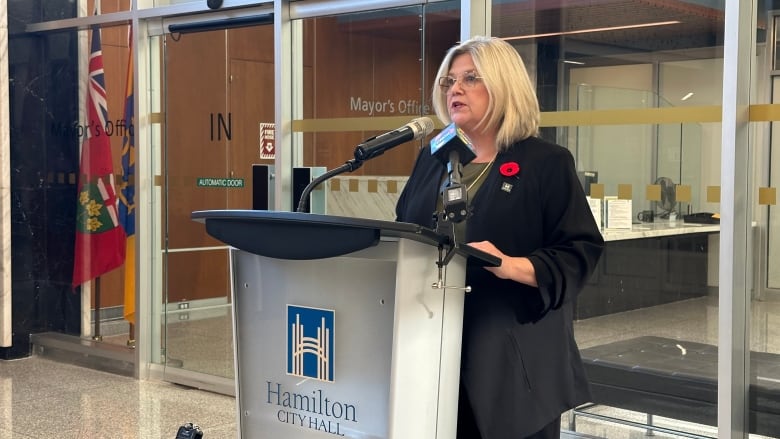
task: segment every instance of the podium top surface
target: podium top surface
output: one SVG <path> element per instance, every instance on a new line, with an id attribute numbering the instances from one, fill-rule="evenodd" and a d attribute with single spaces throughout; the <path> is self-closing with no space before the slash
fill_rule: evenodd
<path id="1" fill-rule="evenodd" d="M 191 219 L 205 223 L 207 232 L 213 237 L 236 248 L 266 257 L 301 260 L 318 259 L 339 256 L 377 245 L 382 237 L 404 238 L 435 246 L 448 245 L 449 237 L 428 228 L 409 223 L 296 212 L 256 210 L 208 210 L 192 212 Z M 501 259 L 466 245 L 456 245 L 455 252 L 483 265 L 499 266 Z"/>
<path id="2" fill-rule="evenodd" d="M 253 210 L 210 210 L 193 212 L 191 216 L 193 220 L 205 223 L 207 231 L 210 235 L 236 248 L 264 256 L 285 259 L 316 259 L 338 256 L 377 245 L 381 237 L 406 238 L 436 246 L 447 243 L 448 238 L 432 230 L 415 224 L 358 218 L 296 212 Z"/>

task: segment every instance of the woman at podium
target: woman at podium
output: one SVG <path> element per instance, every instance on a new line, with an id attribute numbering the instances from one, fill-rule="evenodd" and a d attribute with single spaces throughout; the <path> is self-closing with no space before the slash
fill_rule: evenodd
<path id="1" fill-rule="evenodd" d="M 465 134 L 475 157 L 463 167 L 459 182 L 465 190 L 469 214 L 456 227 L 455 238 L 501 259 L 500 267 L 468 266 L 466 283 L 472 288 L 465 301 L 458 428 L 458 439 L 560 438 L 560 414 L 590 400 L 590 391 L 573 333 L 573 309 L 579 292 L 597 265 L 604 243 L 578 179 L 572 155 L 566 148 L 538 138 L 540 111 L 533 84 L 517 51 L 504 40 L 477 36 L 450 49 L 441 64 L 432 97 L 436 114 L 446 124 L 453 124 Z M 397 220 L 436 228 L 432 213 L 442 211 L 442 192 L 451 182 L 447 164 L 428 146 L 421 151 L 396 207 Z M 450 163 L 450 170 L 460 166 Z"/>

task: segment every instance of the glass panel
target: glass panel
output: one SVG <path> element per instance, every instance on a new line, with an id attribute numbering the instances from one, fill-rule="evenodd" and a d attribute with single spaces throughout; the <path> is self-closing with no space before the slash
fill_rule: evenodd
<path id="1" fill-rule="evenodd" d="M 126 25 L 79 31 L 61 31 L 29 35 L 16 28 L 9 38 L 9 89 L 11 156 L 11 184 L 13 285 L 16 322 L 23 322 L 14 330 L 19 334 L 54 331 L 127 346 L 129 326 L 125 316 L 124 286 L 125 232 L 121 223 L 127 211 L 119 196 L 123 186 L 122 153 L 132 129 L 132 114 L 125 118 L 126 91 L 129 54 Z M 9 15 L 16 16 L 19 4 L 9 5 Z M 29 356 L 29 339 L 18 345 L 24 346 Z"/>
<path id="2" fill-rule="evenodd" d="M 140 5 L 140 7 L 156 7 L 167 6 L 186 3 L 194 3 L 196 2 L 205 4 L 207 1 L 199 0 L 145 0 L 148 6 Z M 208 0 L 208 4 L 220 5 L 225 2 L 222 0 Z M 220 8 L 217 5 L 214 9 Z"/>
<path id="3" fill-rule="evenodd" d="M 303 165 L 333 169 L 353 158 L 355 148 L 366 139 L 403 126 L 415 118 L 432 113 L 429 96 L 438 64 L 445 51 L 458 39 L 458 18 L 459 2 L 451 1 L 420 7 L 413 7 L 304 20 L 304 131 L 313 132 L 304 138 Z M 393 220 L 395 203 L 421 146 L 421 141 L 412 141 L 398 146 L 375 159 L 368 161 L 353 173 L 339 175 L 326 182 L 327 214 Z M 335 131 L 325 120 L 347 118 Z"/>
<path id="4" fill-rule="evenodd" d="M 774 34 L 774 48 L 773 52 L 774 56 L 772 70 L 780 70 L 780 51 L 778 48 L 780 41 L 780 35 L 776 31 Z M 773 19 L 773 29 L 777 29 L 780 21 L 779 17 L 775 16 Z"/>
<path id="5" fill-rule="evenodd" d="M 749 301 L 745 316 L 749 337 L 748 379 L 750 384 L 748 397 L 749 413 L 747 424 L 748 431 L 755 434 L 750 437 L 776 437 L 780 427 L 780 421 L 771 406 L 778 393 L 780 377 L 776 369 L 780 363 L 780 346 L 777 342 L 777 335 L 780 330 L 780 283 L 773 282 L 777 275 L 778 240 L 777 233 L 780 228 L 776 216 L 775 198 L 762 193 L 762 188 L 777 188 L 777 174 L 780 169 L 777 150 L 777 116 L 772 123 L 753 122 L 750 127 L 749 158 L 745 175 L 749 175 L 748 192 L 754 194 L 748 205 L 748 220 L 744 234 L 747 238 L 745 243 L 739 243 L 735 238 L 735 246 L 747 244 L 747 257 L 745 262 L 746 290 Z M 773 58 L 773 38 L 769 36 L 778 34 L 777 21 L 770 18 L 778 12 L 771 10 L 778 7 L 776 2 L 759 3 L 755 25 L 756 33 L 756 72 L 751 74 L 750 92 L 751 104 L 777 104 L 780 100 L 780 94 Z"/>
<path id="6" fill-rule="evenodd" d="M 77 9 L 77 3 L 72 1 L 45 2 L 42 0 L 38 1 L 22 0 L 7 0 L 9 15 L 9 26 L 12 26 L 14 21 L 26 24 L 36 23 L 60 19 L 74 18 L 78 16 Z M 41 5 L 46 2 L 46 9 Z"/>
<path id="7" fill-rule="evenodd" d="M 572 128 L 575 134 L 573 141 L 578 172 L 588 172 L 597 174 L 598 183 L 604 185 L 605 194 L 616 196 L 619 184 L 630 184 L 636 191 L 632 196 L 633 204 L 632 219 L 639 211 L 652 208 L 640 189 L 653 180 L 652 151 L 656 146 L 652 126 L 644 125 L 616 125 L 612 126 L 580 126 Z M 607 68 L 598 67 L 594 73 L 585 68 L 572 70 L 570 88 L 577 91 L 574 110 L 597 110 L 635 108 L 647 108 L 655 103 L 655 96 L 648 91 L 592 85 L 587 77 L 592 74 L 603 76 Z M 623 71 L 610 74 L 633 76 L 636 69 L 623 69 Z M 624 166 L 631 162 L 636 166 Z M 646 66 L 637 66 L 644 70 Z"/>
<path id="8" fill-rule="evenodd" d="M 606 245 L 593 277 L 579 294 L 574 308 L 575 332 L 593 392 L 592 402 L 562 416 L 562 428 L 602 437 L 627 437 L 657 429 L 669 434 L 717 436 L 718 253 L 719 227 L 710 217 L 683 217 L 690 213 L 719 211 L 719 197 L 707 196 L 720 185 L 720 110 L 714 110 L 715 117 L 708 116 L 708 108 L 721 106 L 724 14 L 722 2 L 656 2 L 631 1 L 551 2 L 492 1 L 492 32 L 513 44 L 534 73 L 543 114 L 541 136 L 566 146 L 573 154 L 586 192 L 590 194 L 601 218 Z M 630 215 L 621 214 L 612 198 L 631 200 Z M 694 380 L 699 393 L 691 394 Z"/>
<path id="9" fill-rule="evenodd" d="M 129 26 L 102 27 L 100 37 L 106 100 L 105 120 L 98 123 L 103 126 L 102 133 L 98 131 L 93 139 L 89 140 L 91 149 L 93 141 L 100 142 L 101 138 L 110 142 L 111 165 L 114 176 L 113 183 L 117 206 L 116 213 L 118 217 L 115 228 L 97 235 L 101 246 L 106 244 L 103 240 L 111 233 L 117 233 L 115 240 L 120 248 L 117 252 L 119 259 L 118 268 L 101 277 L 100 283 L 93 285 L 93 301 L 102 314 L 98 316 L 104 327 L 100 329 L 100 334 L 107 341 L 123 345 L 134 346 L 135 303 L 135 272 L 127 269 L 126 258 L 134 258 L 135 214 L 135 152 L 133 96 L 133 82 L 129 36 Z M 84 93 L 90 93 L 92 99 L 86 99 L 82 128 L 88 125 L 95 130 L 95 122 L 101 119 L 100 113 L 91 112 L 90 102 L 99 102 L 99 79 L 90 72 L 90 80 Z M 91 209 L 80 210 L 84 205 L 85 188 L 91 194 L 104 183 L 94 175 L 89 185 L 80 185 L 79 202 L 77 209 L 77 244 L 79 234 L 80 222 Z M 84 179 L 86 147 L 82 144 L 81 175 Z M 90 51 L 94 53 L 96 32 L 90 32 Z M 105 258 L 107 253 L 100 254 L 92 248 L 91 258 Z M 96 152 L 92 150 L 90 160 L 96 160 Z M 89 69 L 94 65 L 94 58 L 89 61 Z M 100 198 L 94 198 L 95 202 L 100 203 Z M 112 209 L 106 214 L 113 215 Z M 106 207 L 111 205 L 105 200 Z"/>
<path id="10" fill-rule="evenodd" d="M 659 141 L 659 151 L 658 176 L 671 175 L 679 175 L 679 184 L 692 188 L 690 197 L 678 200 L 678 212 L 683 215 L 698 212 L 718 212 L 718 204 L 706 199 L 706 187 L 719 185 L 720 154 L 713 154 L 712 150 L 721 144 L 720 124 L 682 123 L 674 125 L 662 125 Z M 720 106 L 722 99 L 723 76 L 722 71 L 723 60 L 720 55 L 712 58 L 659 62 L 659 90 L 662 108 L 671 108 L 709 106 Z M 698 110 L 693 109 L 681 115 L 687 117 Z M 689 77 L 697 77 L 698 81 L 690 81 Z"/>
<path id="11" fill-rule="evenodd" d="M 192 211 L 218 209 L 253 209 L 253 165 L 273 162 L 261 158 L 261 138 L 264 124 L 274 122 L 273 26 L 267 25 L 234 29 L 166 35 L 163 80 L 165 119 L 164 143 L 160 181 L 164 188 L 160 205 L 165 267 L 163 291 L 165 336 L 163 349 L 167 366 L 227 378 L 233 378 L 232 332 L 229 257 L 227 247 L 207 234 L 203 224 L 191 221 Z"/>
<path id="12" fill-rule="evenodd" d="M 777 205 L 770 205 L 768 208 L 768 239 L 767 288 L 776 290 L 780 290 L 780 264 L 776 261 L 780 261 L 780 216 L 778 213 Z M 775 188 L 780 187 L 780 154 L 774 153 L 770 155 L 770 181 L 769 186 Z M 780 147 L 780 134 L 778 121 L 771 124 L 772 137 L 771 135 L 771 151 L 777 151 Z M 774 75 L 772 82 L 773 103 L 780 103 L 780 77 Z M 779 23 L 776 19 L 774 23 Z"/>
<path id="13" fill-rule="evenodd" d="M 85 96 L 79 89 L 80 78 L 86 77 L 86 70 L 79 70 L 79 39 L 87 37 L 87 32 L 58 32 L 45 35 L 23 35 L 9 20 L 8 63 L 8 91 L 10 146 L 10 177 L 11 241 L 11 277 L 13 297 L 4 302 L 12 307 L 12 330 L 24 337 L 14 335 L 10 349 L 0 348 L 3 354 L 12 349 L 10 359 L 30 355 L 29 334 L 42 329 L 80 336 L 82 315 L 81 296 L 72 289 L 73 265 L 59 262 L 73 260 L 77 196 L 76 184 L 79 168 L 79 147 L 82 138 L 75 126 L 84 120 L 78 109 Z M 9 16 L 13 17 L 20 4 L 11 4 L 8 8 Z M 85 305 L 85 312 L 89 315 L 92 307 Z M 48 51 L 47 47 L 58 47 L 57 51 Z M 91 331 L 91 322 L 87 320 L 87 331 Z"/>
<path id="14" fill-rule="evenodd" d="M 780 220 L 778 216 L 776 192 L 780 170 L 780 155 L 778 151 L 778 123 L 776 118 L 771 124 L 754 123 L 756 135 L 756 163 L 761 163 L 753 174 L 752 181 L 758 189 L 753 223 L 747 233 L 753 254 L 748 266 L 748 285 L 751 296 L 750 323 L 750 375 L 751 385 L 749 399 L 751 413 L 750 428 L 766 436 L 776 436 L 780 428 L 776 417 L 767 412 L 769 401 L 778 390 L 777 367 L 780 362 L 780 347 L 777 335 L 780 330 L 780 271 L 777 266 L 780 258 Z M 766 86 L 771 90 L 771 103 L 777 105 L 780 101 L 780 77 L 766 73 L 752 87 Z M 763 196 L 761 188 L 775 190 L 772 195 Z M 777 23 L 774 19 L 775 28 L 769 30 L 774 34 L 778 33 Z M 769 138 L 761 136 L 768 127 Z M 766 263 L 761 263 L 766 254 Z"/>
<path id="15" fill-rule="evenodd" d="M 98 1 L 99 9 L 96 13 L 95 0 L 8 0 L 8 10 L 12 12 L 8 17 L 19 23 L 29 24 L 82 17 L 95 14 L 105 14 L 131 10 L 131 0 Z"/>

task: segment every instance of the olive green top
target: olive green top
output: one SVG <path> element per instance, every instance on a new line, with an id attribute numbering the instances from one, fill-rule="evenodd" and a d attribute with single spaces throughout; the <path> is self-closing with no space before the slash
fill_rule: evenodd
<path id="1" fill-rule="evenodd" d="M 494 163 L 492 162 L 480 163 L 471 162 L 463 167 L 461 179 L 461 183 L 467 190 L 468 204 L 470 202 L 485 180 L 491 166 Z M 464 238 L 467 220 L 460 223 L 455 223 L 455 237 L 458 242 L 463 242 Z M 441 193 L 448 181 L 446 173 L 440 186 L 440 191 L 437 204 L 437 211 L 442 213 L 444 208 Z"/>

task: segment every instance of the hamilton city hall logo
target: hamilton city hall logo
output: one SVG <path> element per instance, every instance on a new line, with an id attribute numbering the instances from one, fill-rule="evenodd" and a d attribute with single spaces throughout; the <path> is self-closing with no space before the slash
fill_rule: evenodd
<path id="1" fill-rule="evenodd" d="M 287 374 L 305 378 L 310 378 L 328 382 L 334 382 L 334 334 L 335 312 L 331 310 L 287 305 L 287 332 L 288 336 L 287 361 Z"/>

